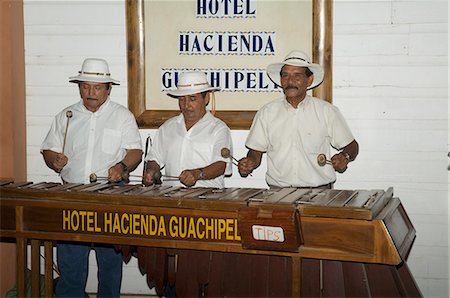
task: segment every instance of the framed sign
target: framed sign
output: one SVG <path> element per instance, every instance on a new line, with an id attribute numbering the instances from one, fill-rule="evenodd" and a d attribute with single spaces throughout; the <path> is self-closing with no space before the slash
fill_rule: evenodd
<path id="1" fill-rule="evenodd" d="M 281 61 L 290 50 L 306 50 L 302 46 L 311 47 L 311 55 L 314 62 L 323 65 L 325 72 L 324 82 L 312 91 L 314 96 L 331 101 L 332 95 L 332 0 L 286 1 L 286 6 L 276 5 L 281 2 L 250 0 L 234 1 L 236 8 L 216 6 L 224 1 L 200 0 L 182 1 L 126 0 L 126 11 L 128 75 L 128 102 L 129 108 L 136 118 L 140 128 L 157 128 L 168 119 L 179 114 L 176 101 L 167 99 L 164 88 L 174 87 L 178 73 L 185 70 L 204 70 L 211 78 L 220 79 L 220 86 L 233 82 L 233 88 L 229 88 L 224 92 L 220 92 L 215 116 L 223 120 L 232 129 L 249 129 L 256 111 L 264 104 L 264 100 L 252 100 L 252 98 L 275 98 L 281 96 L 270 92 L 255 93 L 250 90 L 258 85 L 273 90 L 265 73 L 265 68 L 268 64 Z M 247 78 L 247 84 L 242 83 L 235 78 Z M 308 36 L 306 40 L 300 41 L 295 36 Z M 184 16 L 191 14 L 188 20 L 179 20 Z M 302 5 L 309 5 L 309 10 L 301 9 Z M 289 35 L 301 30 L 305 31 L 293 36 Z M 221 24 L 227 24 L 225 29 L 221 29 Z M 250 61 L 250 67 L 245 65 L 245 61 Z M 267 26 L 269 19 L 274 25 Z M 299 20 L 308 24 L 299 24 Z M 285 27 L 278 27 L 281 22 Z M 224 84 L 223 78 L 228 79 Z"/>

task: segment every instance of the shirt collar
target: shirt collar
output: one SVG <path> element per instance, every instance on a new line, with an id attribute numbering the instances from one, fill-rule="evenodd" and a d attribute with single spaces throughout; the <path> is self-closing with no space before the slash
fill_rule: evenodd
<path id="1" fill-rule="evenodd" d="M 312 98 L 308 95 L 306 95 L 304 99 L 300 102 L 297 108 L 298 109 L 303 109 L 307 106 L 311 99 Z M 292 110 L 297 110 L 285 99 L 287 98 L 283 97 L 283 104 L 287 111 Z"/>
<path id="2" fill-rule="evenodd" d="M 213 117 L 213 115 L 207 110 L 204 116 L 192 126 L 192 128 L 196 126 L 198 124 L 202 122 L 207 121 Z M 179 123 L 184 125 L 184 117 L 182 113 L 180 113 L 180 118 L 178 120 Z"/>

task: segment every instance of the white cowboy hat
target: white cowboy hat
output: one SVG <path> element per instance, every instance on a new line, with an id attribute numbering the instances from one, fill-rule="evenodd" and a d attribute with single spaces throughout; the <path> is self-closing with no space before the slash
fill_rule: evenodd
<path id="1" fill-rule="evenodd" d="M 307 67 L 313 73 L 314 77 L 312 84 L 306 89 L 312 89 L 321 84 L 324 78 L 324 71 L 322 67 L 318 64 L 311 63 L 309 57 L 306 53 L 299 51 L 291 51 L 285 58 L 282 63 L 277 63 L 271 64 L 267 67 L 266 71 L 269 77 L 273 82 L 279 86 L 281 86 L 280 77 L 280 71 L 284 65 L 290 65 L 294 66 Z"/>
<path id="2" fill-rule="evenodd" d="M 107 61 L 103 59 L 93 58 L 88 58 L 83 61 L 82 67 L 77 76 L 69 77 L 69 82 L 75 83 L 84 82 L 108 83 L 112 83 L 114 85 L 119 85 L 120 82 L 110 77 L 109 67 Z"/>
<path id="3" fill-rule="evenodd" d="M 207 91 L 218 91 L 221 89 L 217 87 L 213 87 L 208 83 L 207 78 L 205 73 L 200 71 L 192 71 L 188 72 L 184 72 L 180 74 L 179 80 L 177 84 L 177 89 L 175 90 L 168 91 L 167 94 L 172 97 L 177 97 L 181 96 L 190 95 Z"/>

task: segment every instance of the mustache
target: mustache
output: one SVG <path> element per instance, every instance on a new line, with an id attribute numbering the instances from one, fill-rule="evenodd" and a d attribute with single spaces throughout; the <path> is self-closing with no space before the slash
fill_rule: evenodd
<path id="1" fill-rule="evenodd" d="M 285 90 L 292 89 L 298 89 L 298 87 L 291 85 L 289 85 L 284 88 Z"/>

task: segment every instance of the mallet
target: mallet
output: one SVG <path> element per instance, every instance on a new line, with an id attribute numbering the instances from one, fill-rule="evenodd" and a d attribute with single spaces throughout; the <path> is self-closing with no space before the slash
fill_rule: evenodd
<path id="1" fill-rule="evenodd" d="M 333 165 L 331 161 L 326 159 L 326 155 L 322 153 L 317 156 L 317 161 L 318 165 L 322 167 L 326 165 L 327 164 Z"/>
<path id="2" fill-rule="evenodd" d="M 64 136 L 62 151 L 62 154 L 64 154 L 65 147 L 66 143 L 66 141 L 68 130 L 70 118 L 72 118 L 73 114 L 72 111 L 68 110 L 67 112 L 66 110 L 66 115 L 67 119 L 65 131 Z"/>
<path id="3" fill-rule="evenodd" d="M 239 162 L 236 158 L 232 156 L 229 148 L 225 148 L 225 147 L 221 149 L 221 156 L 224 158 L 231 158 L 234 165 L 238 167 L 238 162 Z M 252 176 L 251 172 L 250 174 L 249 172 L 249 176 Z"/>
<path id="4" fill-rule="evenodd" d="M 162 177 L 166 178 L 170 178 L 170 180 L 179 180 L 179 177 L 178 176 L 162 175 L 160 171 L 154 173 L 153 177 L 155 181 L 159 181 L 161 178 Z"/>
<path id="5" fill-rule="evenodd" d="M 91 173 L 89 177 L 90 183 L 94 183 L 98 181 L 99 180 L 108 180 L 108 177 L 98 176 L 94 173 Z M 131 177 L 142 178 L 141 176 L 137 175 L 128 175 Z M 136 180 L 133 182 L 141 182 L 141 180 Z"/>
<path id="6" fill-rule="evenodd" d="M 229 148 L 222 148 L 221 151 L 221 156 L 224 158 L 230 158 L 232 159 L 232 163 L 237 166 L 238 160 L 232 156 Z M 234 161 L 236 162 L 233 162 Z"/>

